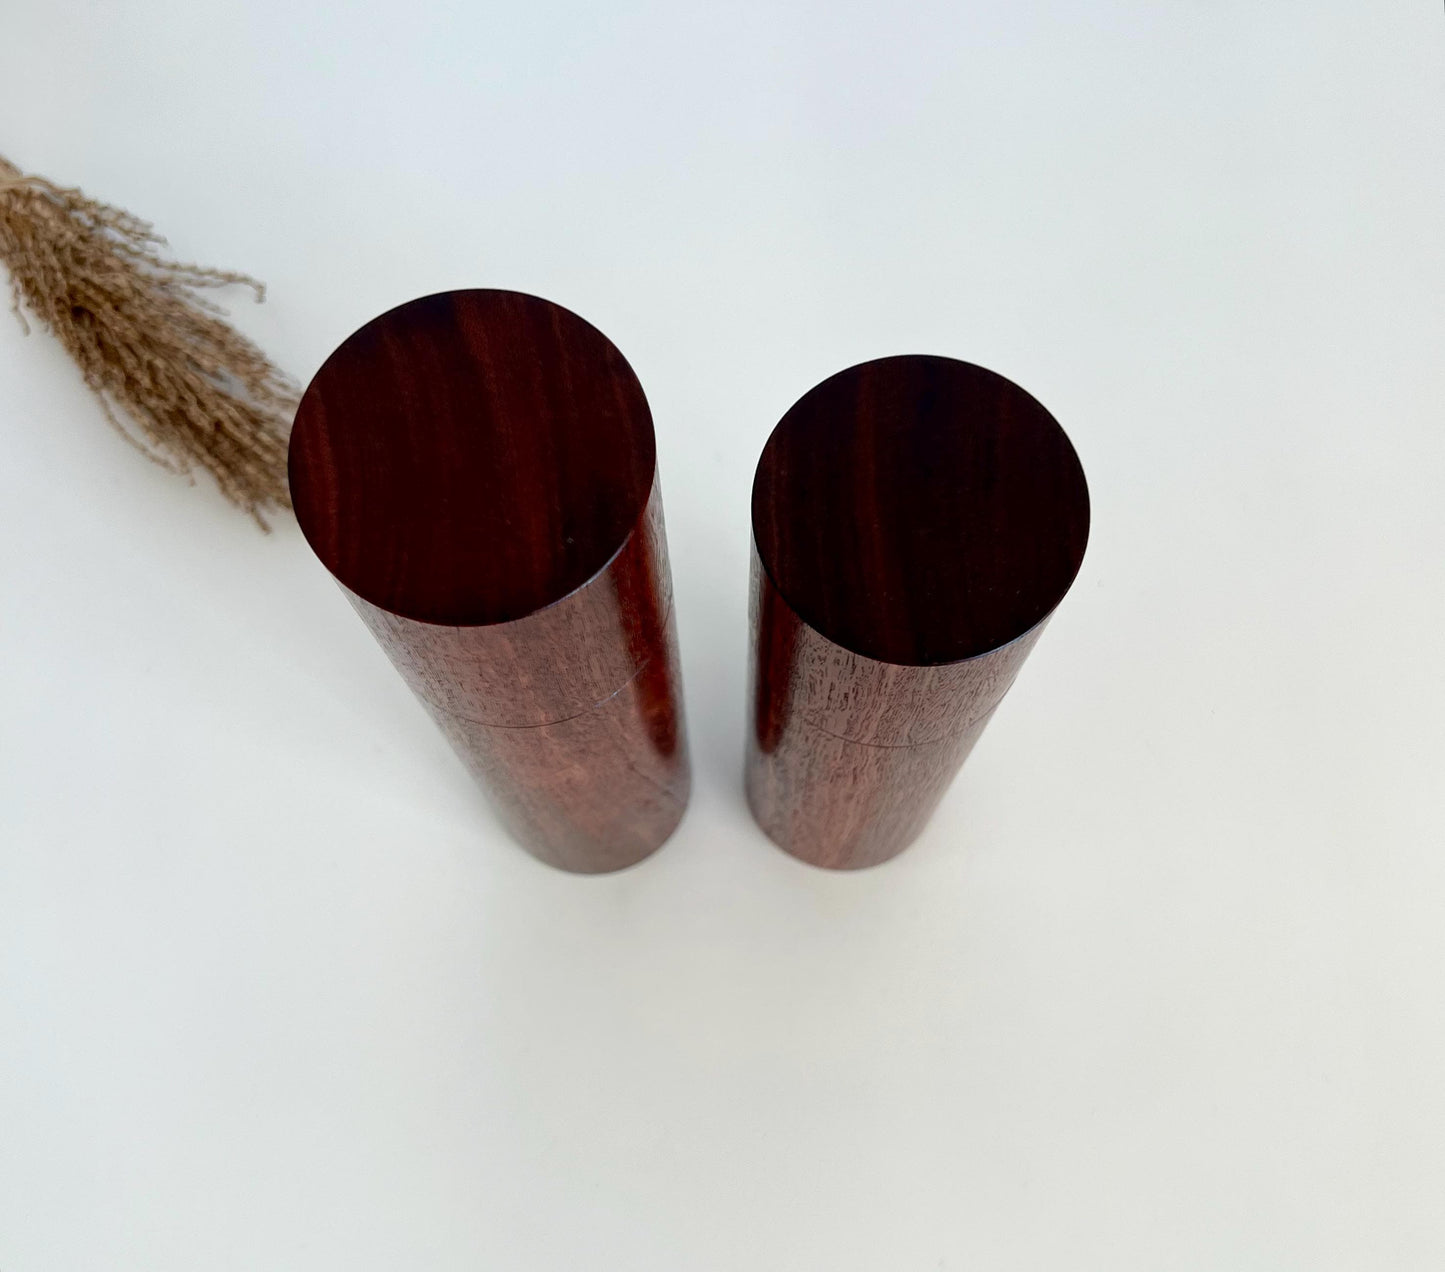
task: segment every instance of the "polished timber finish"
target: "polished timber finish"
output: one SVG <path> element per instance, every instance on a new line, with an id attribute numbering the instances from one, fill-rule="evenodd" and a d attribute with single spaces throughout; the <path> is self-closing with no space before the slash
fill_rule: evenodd
<path id="1" fill-rule="evenodd" d="M 752 661 L 753 728 L 749 731 L 746 773 L 748 798 L 757 822 L 778 845 L 819 867 L 856 868 L 877 864 L 897 854 L 919 835 L 1008 688 L 1045 624 L 995 652 L 959 663 L 933 667 L 908 667 L 871 660 L 838 646 L 801 621 L 780 596 L 753 553 L 752 614 L 755 637 Z"/>
<path id="2" fill-rule="evenodd" d="M 953 359 L 911 356 L 882 359 L 844 370 L 810 391 L 784 416 L 762 453 L 753 490 L 752 713 L 746 768 L 748 799 L 762 828 L 787 851 L 819 866 L 855 869 L 888 860 L 916 838 L 986 725 L 1081 565 L 1090 523 L 1087 487 L 1076 454 L 1058 424 L 1033 397 L 998 375 Z"/>
<path id="3" fill-rule="evenodd" d="M 301 402 L 291 443 L 290 479 L 297 516 L 308 541 L 517 836 L 537 857 L 567 870 L 596 873 L 631 865 L 657 848 L 675 828 L 687 803 L 689 781 L 671 588 L 650 413 L 637 378 L 604 335 L 564 308 L 518 293 L 474 289 L 425 297 L 387 312 L 348 338 L 318 371 Z"/>

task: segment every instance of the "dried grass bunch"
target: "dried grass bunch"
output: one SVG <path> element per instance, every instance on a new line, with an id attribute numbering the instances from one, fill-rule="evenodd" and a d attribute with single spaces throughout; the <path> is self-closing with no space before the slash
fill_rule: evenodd
<path id="1" fill-rule="evenodd" d="M 264 299 L 264 285 L 246 275 L 168 261 L 159 254 L 164 242 L 146 221 L 19 169 L 0 156 L 0 256 L 10 272 L 16 314 L 28 333 L 22 305 L 64 345 L 116 428 L 158 464 L 188 476 L 198 467 L 211 473 L 226 496 L 264 526 L 263 509 L 290 507 L 286 475 L 287 436 L 297 397 L 296 387 L 252 342 L 226 323 L 223 310 L 200 291 L 234 284 L 252 288 L 258 301 Z"/>

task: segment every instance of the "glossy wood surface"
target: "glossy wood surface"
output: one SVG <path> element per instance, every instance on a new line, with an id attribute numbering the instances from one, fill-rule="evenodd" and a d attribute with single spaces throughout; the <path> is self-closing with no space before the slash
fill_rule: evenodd
<path id="1" fill-rule="evenodd" d="M 856 869 L 889 859 L 916 838 L 996 709 L 1081 565 L 1090 522 L 1087 489 L 1075 451 L 1053 418 L 1025 391 L 984 369 L 941 357 L 897 357 L 852 367 L 811 390 L 778 424 L 760 460 L 753 493 L 752 716 L 745 772 L 749 802 L 760 825 L 782 847 L 815 865 Z"/>
<path id="2" fill-rule="evenodd" d="M 376 318 L 341 345 L 316 374 L 301 403 L 291 444 L 290 476 L 298 518 L 309 542 L 521 842 L 544 861 L 581 873 L 618 869 L 643 858 L 666 839 L 686 808 L 689 782 L 670 578 L 650 412 L 634 373 L 604 336 L 575 315 L 538 298 L 500 291 L 463 291 L 422 298 Z"/>

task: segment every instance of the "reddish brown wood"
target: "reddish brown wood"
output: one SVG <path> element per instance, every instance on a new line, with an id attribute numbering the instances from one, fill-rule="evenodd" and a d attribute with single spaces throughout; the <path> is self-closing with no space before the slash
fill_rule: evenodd
<path id="1" fill-rule="evenodd" d="M 883 359 L 847 369 L 812 389 L 783 417 L 762 453 L 753 490 L 752 704 L 746 772 L 749 801 L 759 824 L 778 844 L 806 861 L 835 868 L 864 867 L 892 858 L 916 837 L 981 733 L 1080 567 L 1088 535 L 1089 503 L 1082 468 L 1063 430 L 1034 398 L 1001 376 L 953 359 L 911 356 Z"/>
<path id="2" fill-rule="evenodd" d="M 511 292 L 473 289 L 424 297 L 382 314 L 343 342 L 318 372 L 301 401 L 291 442 L 290 479 L 297 516 L 307 539 L 522 843 L 544 861 L 579 873 L 612 870 L 640 860 L 665 841 L 682 815 L 690 789 L 671 590 L 651 416 L 636 376 L 610 341 L 579 317 L 542 299 Z"/>

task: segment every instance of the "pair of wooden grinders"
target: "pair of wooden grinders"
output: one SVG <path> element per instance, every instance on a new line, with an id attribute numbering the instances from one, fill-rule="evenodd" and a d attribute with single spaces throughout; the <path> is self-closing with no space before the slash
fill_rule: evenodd
<path id="1" fill-rule="evenodd" d="M 541 859 L 573 872 L 602 872 L 634 864 L 662 844 L 682 817 L 690 786 L 672 599 L 651 415 L 637 376 L 605 336 L 573 313 L 531 295 L 467 289 L 424 297 L 382 314 L 344 341 L 317 373 L 301 401 L 290 447 L 290 485 L 299 522 L 310 544 L 523 844 Z M 1066 435 L 1037 401 L 1001 376 L 949 358 L 904 356 L 862 364 L 823 381 L 785 414 L 762 453 L 752 494 L 752 712 L 746 770 L 747 795 L 758 824 L 784 849 L 811 863 L 840 869 L 876 864 L 900 852 L 921 830 L 1080 568 L 1090 522 L 1085 477 Z"/>

